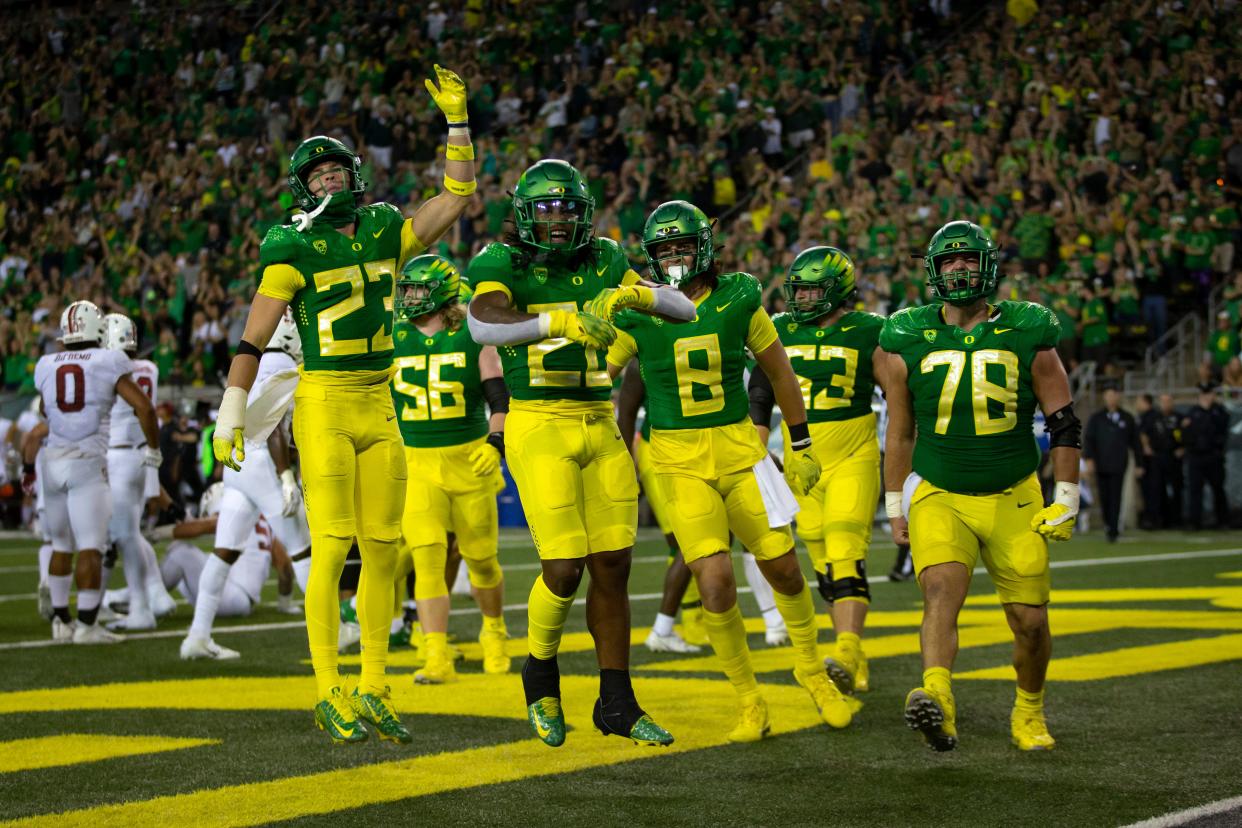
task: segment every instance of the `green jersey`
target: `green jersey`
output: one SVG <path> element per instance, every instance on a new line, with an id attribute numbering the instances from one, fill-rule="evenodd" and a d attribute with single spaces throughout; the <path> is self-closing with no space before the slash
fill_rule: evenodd
<path id="1" fill-rule="evenodd" d="M 621 366 L 637 355 L 647 394 L 647 416 L 652 428 L 660 430 L 701 429 L 735 424 L 748 416 L 749 402 L 744 379 L 747 345 L 761 350 L 775 340 L 766 313 L 760 313 L 761 322 L 751 321 L 761 309 L 761 288 L 754 276 L 741 272 L 720 275 L 717 287 L 698 302 L 698 313 L 693 321 L 672 325 L 658 318 L 632 310 L 619 312 L 614 322 L 619 336 L 607 355 L 610 362 Z"/>
<path id="2" fill-rule="evenodd" d="M 1039 304 L 1007 300 L 996 306 L 988 319 L 967 332 L 943 322 L 940 305 L 904 309 L 887 318 L 878 342 L 885 351 L 899 355 L 906 365 L 917 434 L 913 455 L 913 471 L 939 488 L 960 493 L 990 493 L 1004 490 L 1036 471 L 1041 456 L 1033 434 L 1034 392 L 1030 367 L 1038 350 L 1056 346 L 1061 330 L 1054 313 Z"/>
<path id="3" fill-rule="evenodd" d="M 260 259 L 264 272 L 260 293 L 288 300 L 302 341 L 305 370 L 374 371 L 390 368 L 393 352 L 393 313 L 394 277 L 401 255 L 403 215 L 394 205 L 379 203 L 357 209 L 356 233 L 352 238 L 327 225 L 314 225 L 305 234 L 286 224 L 270 228 L 260 247 Z M 290 265 L 297 273 L 278 276 L 267 270 L 273 265 Z"/>
<path id="4" fill-rule="evenodd" d="M 872 414 L 871 404 L 875 383 L 872 359 L 885 318 L 871 313 L 852 311 L 844 314 L 836 323 L 822 328 L 812 324 L 799 324 L 786 312 L 773 317 L 773 322 L 800 384 L 809 423 L 842 421 Z"/>
<path id="5" fill-rule="evenodd" d="M 578 264 L 566 264 L 531 256 L 521 249 L 502 243 L 491 243 L 470 261 L 465 275 L 475 294 L 495 289 L 507 291 L 516 310 L 531 313 L 558 310 L 576 312 L 605 288 L 613 288 L 636 281 L 625 255 L 617 243 L 608 238 L 595 238 L 590 244 L 592 249 L 576 260 Z M 564 338 L 550 338 L 525 344 L 499 347 L 506 383 L 513 399 L 542 401 L 563 400 L 605 402 L 610 399 L 612 385 L 602 353 Z"/>
<path id="6" fill-rule="evenodd" d="M 464 324 L 456 330 L 443 329 L 427 336 L 408 321 L 396 325 L 394 363 L 396 370 L 391 386 L 400 429 L 406 446 L 421 448 L 445 447 L 462 444 L 483 436 L 489 431 L 478 360 L 483 346 L 474 342 Z"/>

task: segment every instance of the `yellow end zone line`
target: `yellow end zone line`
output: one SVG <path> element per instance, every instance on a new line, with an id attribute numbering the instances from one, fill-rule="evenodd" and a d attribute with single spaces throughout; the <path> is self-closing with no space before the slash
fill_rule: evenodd
<path id="1" fill-rule="evenodd" d="M 57 735 L 0 742 L 0 774 L 93 762 L 115 758 L 171 751 L 221 743 L 220 739 L 211 739 L 116 735 L 104 734 L 63 734 Z"/>

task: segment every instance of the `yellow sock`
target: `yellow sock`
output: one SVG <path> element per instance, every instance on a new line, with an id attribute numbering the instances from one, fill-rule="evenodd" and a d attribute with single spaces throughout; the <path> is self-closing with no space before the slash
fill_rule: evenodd
<path id="1" fill-rule="evenodd" d="M 1015 707 L 1019 709 L 1035 711 L 1040 711 L 1043 707 L 1044 690 L 1033 692 L 1026 691 L 1018 686 L 1016 693 Z"/>
<path id="2" fill-rule="evenodd" d="M 507 633 L 507 631 L 503 615 L 494 617 L 482 616 L 482 630 L 489 632 L 494 632 Z"/>
<path id="3" fill-rule="evenodd" d="M 528 644 L 530 653 L 537 658 L 546 660 L 554 658 L 557 654 L 564 624 L 573 603 L 573 596 L 563 597 L 554 594 L 539 575 L 532 587 L 528 601 Z"/>
<path id="4" fill-rule="evenodd" d="M 774 602 L 784 622 L 796 654 L 796 668 L 803 673 L 813 673 L 824 669 L 818 650 L 818 633 L 812 596 L 804 580 L 801 591 L 794 595 L 786 595 L 773 589 Z"/>
<path id="5" fill-rule="evenodd" d="M 362 562 L 357 599 L 357 611 L 361 634 L 361 671 L 359 686 L 361 692 L 383 693 L 385 686 L 385 674 L 388 652 L 392 590 L 398 550 L 396 541 L 383 541 L 373 538 L 358 537 Z"/>
<path id="6" fill-rule="evenodd" d="M 311 660 L 315 675 L 318 697 L 323 700 L 329 697 L 333 688 L 341 685 L 338 669 L 338 635 L 340 620 L 340 603 L 338 597 L 338 587 L 342 569 L 353 539 L 320 535 L 313 538 L 313 552 L 304 603 L 304 609 Z M 385 601 L 385 615 L 389 611 Z"/>
<path id="7" fill-rule="evenodd" d="M 682 605 L 690 604 L 694 604 L 701 601 L 701 597 L 698 589 L 696 580 L 692 577 L 689 583 L 681 601 Z"/>
<path id="8" fill-rule="evenodd" d="M 723 613 L 715 613 L 703 608 L 703 622 L 709 639 L 726 675 L 745 703 L 747 697 L 760 693 L 751 662 L 744 622 L 739 608 L 735 603 L 733 607 Z"/>
<path id="9" fill-rule="evenodd" d="M 939 667 L 935 667 L 924 670 L 923 675 L 923 686 L 943 695 L 947 695 L 951 694 L 951 674 L 949 668 Z"/>

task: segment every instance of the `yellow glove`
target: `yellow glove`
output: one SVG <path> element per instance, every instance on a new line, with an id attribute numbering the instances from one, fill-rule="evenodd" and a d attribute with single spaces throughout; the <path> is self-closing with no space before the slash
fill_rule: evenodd
<path id="1" fill-rule="evenodd" d="M 241 462 L 245 459 L 243 430 L 246 404 L 248 393 L 244 388 L 230 385 L 225 391 L 220 405 L 212 440 L 213 452 L 216 460 L 235 471 L 239 471 Z"/>
<path id="2" fill-rule="evenodd" d="M 1032 530 L 1053 541 L 1067 541 L 1071 538 L 1079 509 L 1079 487 L 1077 483 L 1056 482 L 1054 502 L 1038 512 L 1033 517 L 1030 525 Z"/>
<path id="3" fill-rule="evenodd" d="M 429 79 L 425 80 L 426 89 L 445 116 L 450 126 L 463 124 L 468 121 L 466 86 L 457 74 L 436 64 L 434 67 L 439 85 Z"/>
<path id="4" fill-rule="evenodd" d="M 636 284 L 614 288 L 606 288 L 584 306 L 584 312 L 611 322 L 618 311 L 628 307 L 651 308 L 655 302 L 654 292 L 648 287 Z"/>
<path id="5" fill-rule="evenodd" d="M 801 451 L 793 451 L 785 458 L 784 469 L 785 477 L 791 488 L 797 496 L 804 497 L 817 483 L 821 474 L 821 464 L 808 448 Z"/>
<path id="6" fill-rule="evenodd" d="M 556 310 L 546 312 L 546 329 L 548 338 L 566 338 L 590 348 L 605 350 L 616 340 L 616 331 L 611 323 L 589 313 Z"/>
<path id="7" fill-rule="evenodd" d="M 501 452 L 487 441 L 477 447 L 470 455 L 473 475 L 482 478 L 491 477 L 499 468 L 501 457 Z"/>

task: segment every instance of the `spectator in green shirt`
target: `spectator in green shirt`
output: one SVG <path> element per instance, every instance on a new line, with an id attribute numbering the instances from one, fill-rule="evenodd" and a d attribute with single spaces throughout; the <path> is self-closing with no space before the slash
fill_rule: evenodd
<path id="1" fill-rule="evenodd" d="M 1082 302 L 1079 326 L 1082 345 L 1083 361 L 1094 361 L 1097 365 L 1097 370 L 1101 370 L 1109 363 L 1109 347 L 1110 337 L 1108 325 L 1109 321 L 1107 305 L 1101 295 L 1102 287 L 1098 282 L 1084 282 L 1081 290 Z"/>
<path id="2" fill-rule="evenodd" d="M 1232 320 L 1227 309 L 1217 313 L 1216 328 L 1209 333 L 1206 350 L 1200 366 L 1200 382 L 1219 382 L 1232 387 L 1242 387 L 1242 363 L 1239 359 L 1240 342 L 1238 328 Z"/>

